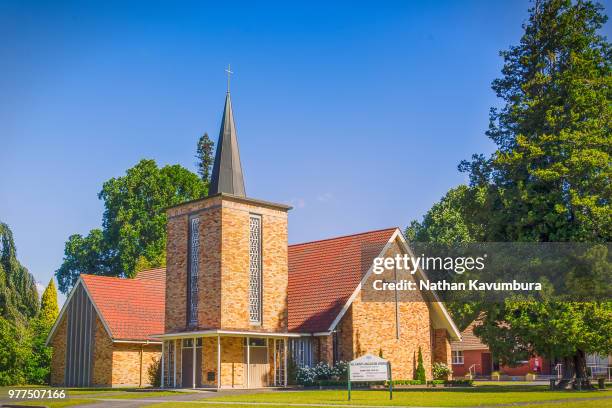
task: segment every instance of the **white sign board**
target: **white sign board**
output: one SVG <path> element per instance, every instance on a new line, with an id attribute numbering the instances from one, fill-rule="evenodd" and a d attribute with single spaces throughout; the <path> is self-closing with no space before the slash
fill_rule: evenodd
<path id="1" fill-rule="evenodd" d="M 369 354 L 349 362 L 349 381 L 354 382 L 364 382 L 385 381 L 389 379 L 389 374 L 388 370 L 389 366 L 388 361 L 382 358 Z"/>

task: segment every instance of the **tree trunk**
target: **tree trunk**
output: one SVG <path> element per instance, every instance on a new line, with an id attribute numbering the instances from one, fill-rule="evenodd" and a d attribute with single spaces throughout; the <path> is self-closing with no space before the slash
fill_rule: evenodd
<path id="1" fill-rule="evenodd" d="M 588 377 L 587 371 L 586 360 L 586 353 L 582 350 L 578 349 L 573 357 L 575 370 L 575 376 L 574 387 L 580 389 L 589 389 L 593 388 Z"/>
<path id="2" fill-rule="evenodd" d="M 557 389 L 589 389 L 593 388 L 590 381 L 587 377 L 586 356 L 585 352 L 582 350 L 577 350 L 573 356 L 563 358 L 563 376 L 561 381 L 556 386 Z"/>

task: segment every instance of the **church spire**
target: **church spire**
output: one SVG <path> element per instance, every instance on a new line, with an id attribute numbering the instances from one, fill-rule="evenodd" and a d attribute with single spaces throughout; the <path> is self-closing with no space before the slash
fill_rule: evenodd
<path id="1" fill-rule="evenodd" d="M 217 142 L 215 158 L 213 166 L 211 181 L 208 195 L 211 196 L 220 193 L 228 193 L 236 196 L 245 197 L 245 190 L 236 131 L 234 121 L 229 88 L 229 75 L 232 73 L 228 65 L 228 88 L 226 96 L 225 104 L 218 141 Z"/>

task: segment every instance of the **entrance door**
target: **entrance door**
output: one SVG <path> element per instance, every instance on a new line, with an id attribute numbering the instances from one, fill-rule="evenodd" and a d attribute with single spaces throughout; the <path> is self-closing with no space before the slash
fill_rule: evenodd
<path id="1" fill-rule="evenodd" d="M 267 386 L 268 384 L 269 365 L 268 358 L 268 348 L 265 339 L 250 338 L 250 349 L 248 353 L 250 355 L 249 368 L 249 388 L 258 388 Z M 247 352 L 245 349 L 245 360 Z"/>
<path id="2" fill-rule="evenodd" d="M 492 362 L 491 353 L 482 353 L 481 355 L 481 359 L 482 375 L 487 376 L 491 375 Z"/>
<path id="3" fill-rule="evenodd" d="M 197 340 L 195 349 L 194 349 L 192 339 L 187 339 L 183 340 L 182 357 L 182 388 L 193 388 L 193 354 L 195 350 L 196 356 L 196 376 L 195 387 L 201 387 L 202 363 L 202 357 L 201 338 Z"/>

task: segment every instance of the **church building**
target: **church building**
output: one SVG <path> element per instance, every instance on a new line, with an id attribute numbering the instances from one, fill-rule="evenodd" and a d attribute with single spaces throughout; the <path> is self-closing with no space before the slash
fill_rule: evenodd
<path id="1" fill-rule="evenodd" d="M 111 374 L 100 381 L 95 374 L 99 359 L 97 337 L 90 335 L 105 328 L 103 322 L 112 321 L 129 332 L 132 324 L 148 326 L 124 339 L 160 355 L 162 386 L 172 388 L 241 388 L 282 387 L 288 384 L 290 360 L 297 366 L 348 361 L 368 353 L 381 354 L 392 363 L 393 379 L 412 379 L 419 348 L 422 353 L 428 379 L 434 362 L 451 363 L 451 340 L 459 340 L 460 334 L 443 305 L 432 293 L 416 293 L 416 300 L 374 301 L 363 297 L 362 285 L 371 277 L 373 258 L 409 253 L 408 244 L 397 227 L 288 246 L 288 205 L 247 197 L 230 94 L 228 90 L 215 156 L 209 193 L 207 197 L 180 204 L 167 209 L 167 251 L 165 272 L 147 272 L 135 279 L 103 278 L 83 275 L 70 296 L 48 341 L 53 347 L 53 384 L 125 386 L 114 373 L 143 370 L 143 355 L 133 359 L 111 352 Z M 90 281 L 104 279 L 108 286 L 164 280 L 165 285 L 156 292 L 111 291 L 115 308 L 93 306 L 110 300 L 91 299 Z M 116 350 L 123 343 L 112 326 L 104 334 Z M 136 324 L 131 315 L 152 314 Z M 69 311 L 91 304 L 86 314 Z M 89 343 L 81 349 L 66 345 Z M 83 327 L 77 334 L 69 328 Z M 162 291 L 164 298 L 154 299 Z M 134 375 L 129 381 L 138 383 Z"/>

